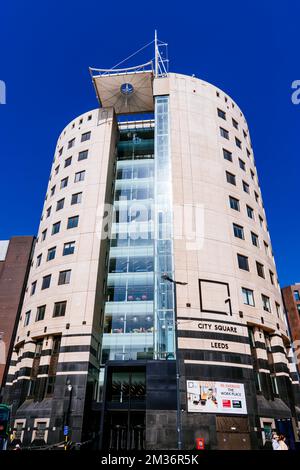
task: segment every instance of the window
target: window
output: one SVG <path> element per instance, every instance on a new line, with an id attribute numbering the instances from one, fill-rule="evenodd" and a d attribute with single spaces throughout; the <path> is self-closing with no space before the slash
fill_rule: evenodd
<path id="1" fill-rule="evenodd" d="M 277 379 L 275 374 L 270 374 L 271 383 L 272 389 L 273 394 L 275 395 L 279 395 L 278 385 L 277 383 Z M 271 435 L 271 432 L 268 434 Z"/>
<path id="2" fill-rule="evenodd" d="M 236 146 L 240 148 L 241 149 L 242 148 L 242 144 L 240 140 L 236 137 L 235 136 L 235 140 Z"/>
<path id="3" fill-rule="evenodd" d="M 243 135 L 245 139 L 247 138 L 247 134 L 245 130 L 243 130 Z"/>
<path id="4" fill-rule="evenodd" d="M 270 280 L 272 285 L 274 285 L 274 273 L 270 270 L 269 269 Z"/>
<path id="5" fill-rule="evenodd" d="M 70 283 L 71 271 L 72 270 L 67 270 L 63 271 L 60 271 L 59 274 L 58 285 L 68 284 Z"/>
<path id="6" fill-rule="evenodd" d="M 254 333 L 253 329 L 248 327 L 248 334 L 251 348 L 255 348 L 255 340 Z"/>
<path id="7" fill-rule="evenodd" d="M 250 193 L 249 184 L 244 181 L 241 183 L 243 184 L 243 188 L 244 192 L 248 193 L 248 194 Z"/>
<path id="8" fill-rule="evenodd" d="M 41 236 L 42 240 L 43 241 L 44 241 L 46 237 L 47 231 L 47 229 L 45 229 L 42 233 L 42 238 Z"/>
<path id="9" fill-rule="evenodd" d="M 265 278 L 264 269 L 264 268 L 263 264 L 262 264 L 258 262 L 256 262 L 257 272 L 258 276 L 259 276 L 263 278 Z"/>
<path id="10" fill-rule="evenodd" d="M 231 196 L 229 196 L 230 206 L 233 209 L 237 211 L 240 211 L 240 207 L 239 200 Z"/>
<path id="11" fill-rule="evenodd" d="M 59 156 L 61 156 L 63 152 L 63 148 L 62 146 L 59 150 Z"/>
<path id="12" fill-rule="evenodd" d="M 30 321 L 30 319 L 31 311 L 27 311 L 25 314 L 24 325 L 24 327 L 28 326 L 28 325 Z"/>
<path id="13" fill-rule="evenodd" d="M 58 223 L 53 224 L 52 229 L 52 235 L 53 235 L 59 232 L 60 230 L 60 222 L 56 222 Z"/>
<path id="14" fill-rule="evenodd" d="M 47 426 L 47 422 L 43 421 L 38 421 L 36 424 L 36 428 L 34 438 L 37 440 L 45 441 L 46 430 Z"/>
<path id="15" fill-rule="evenodd" d="M 253 170 L 250 169 L 250 172 L 252 180 L 254 180 L 254 178 L 255 174 L 254 174 Z"/>
<path id="16" fill-rule="evenodd" d="M 89 115 L 87 119 L 89 122 L 92 118 L 92 115 Z"/>
<path id="17" fill-rule="evenodd" d="M 65 301 L 61 301 L 63 302 L 57 302 L 54 304 L 53 317 L 60 317 L 65 315 L 66 308 L 67 302 Z"/>
<path id="18" fill-rule="evenodd" d="M 53 196 L 55 193 L 56 186 L 53 186 L 50 191 L 50 196 Z"/>
<path id="19" fill-rule="evenodd" d="M 232 117 L 232 123 L 234 128 L 238 129 L 238 122 L 234 119 Z"/>
<path id="20" fill-rule="evenodd" d="M 300 304 L 297 304 L 297 309 L 300 316 Z"/>
<path id="21" fill-rule="evenodd" d="M 266 253 L 268 256 L 269 252 L 269 248 L 268 244 L 264 241 L 265 254 Z"/>
<path id="22" fill-rule="evenodd" d="M 227 171 L 226 172 L 226 178 L 227 182 L 233 185 L 236 185 L 236 179 L 235 175 Z"/>
<path id="23" fill-rule="evenodd" d="M 51 355 L 59 354 L 60 350 L 61 342 L 61 336 L 53 336 L 53 341 L 52 346 Z"/>
<path id="24" fill-rule="evenodd" d="M 248 257 L 238 254 L 237 255 L 238 261 L 238 265 L 240 269 L 244 270 L 249 271 L 249 266 Z"/>
<path id="25" fill-rule="evenodd" d="M 77 182 L 84 181 L 85 177 L 85 170 L 84 170 L 80 172 L 77 172 L 75 175 L 75 177 L 74 182 L 76 183 Z"/>
<path id="26" fill-rule="evenodd" d="M 70 217 L 68 218 L 67 229 L 69 229 L 76 228 L 78 225 L 79 220 L 79 216 L 72 216 L 74 217 Z"/>
<path id="27" fill-rule="evenodd" d="M 261 383 L 260 372 L 256 370 L 254 370 L 254 374 L 255 384 L 257 392 L 262 392 L 262 387 Z"/>
<path id="28" fill-rule="evenodd" d="M 250 158 L 251 153 L 250 152 L 247 147 L 246 150 L 248 158 Z"/>
<path id="29" fill-rule="evenodd" d="M 50 216 L 51 212 L 51 206 L 47 209 L 46 214 L 46 218 L 48 218 Z"/>
<path id="30" fill-rule="evenodd" d="M 299 291 L 297 290 L 295 290 L 294 293 L 294 297 L 295 301 L 300 301 Z"/>
<path id="31" fill-rule="evenodd" d="M 79 152 L 78 157 L 78 161 L 81 161 L 88 158 L 88 150 L 84 150 L 84 151 Z"/>
<path id="32" fill-rule="evenodd" d="M 85 132 L 87 133 L 83 133 L 81 136 L 81 142 L 83 142 L 89 140 L 90 140 L 91 134 L 91 132 Z"/>
<path id="33" fill-rule="evenodd" d="M 263 219 L 259 214 L 259 218 L 260 226 L 263 227 Z"/>
<path id="34" fill-rule="evenodd" d="M 245 305 L 254 306 L 255 306 L 254 299 L 253 290 L 248 289 L 243 287 L 242 289 L 243 301 Z"/>
<path id="35" fill-rule="evenodd" d="M 225 149 L 223 149 L 223 153 L 224 159 L 225 159 L 232 162 L 232 153 Z"/>
<path id="36" fill-rule="evenodd" d="M 71 139 L 68 143 L 68 149 L 72 148 L 75 144 L 75 138 Z"/>
<path id="37" fill-rule="evenodd" d="M 55 169 L 55 174 L 57 175 L 58 174 L 60 165 L 58 165 Z"/>
<path id="38" fill-rule="evenodd" d="M 74 194 L 73 194 L 71 198 L 71 205 L 73 205 L 78 204 L 82 202 L 82 192 Z"/>
<path id="39" fill-rule="evenodd" d="M 70 157 L 66 159 L 64 165 L 65 168 L 71 165 L 72 161 L 72 157 Z"/>
<path id="40" fill-rule="evenodd" d="M 43 277 L 41 289 L 42 290 L 46 289 L 50 287 L 51 279 L 51 275 L 47 275 Z"/>
<path id="41" fill-rule="evenodd" d="M 239 159 L 239 165 L 242 170 L 246 171 L 246 169 L 245 162 L 243 160 Z"/>
<path id="42" fill-rule="evenodd" d="M 251 207 L 247 205 L 246 207 L 247 211 L 247 214 L 249 218 L 254 219 L 254 211 Z"/>
<path id="43" fill-rule="evenodd" d="M 37 281 L 34 281 L 31 285 L 31 290 L 30 294 L 31 296 L 35 294 L 36 291 Z"/>
<path id="44" fill-rule="evenodd" d="M 65 243 L 64 245 L 63 252 L 63 256 L 69 255 L 74 253 L 75 247 L 75 242 L 68 242 L 70 243 Z"/>
<path id="45" fill-rule="evenodd" d="M 281 316 L 280 304 L 279 304 L 276 302 L 275 301 L 276 311 L 278 318 L 282 317 Z"/>
<path id="46" fill-rule="evenodd" d="M 36 319 L 35 321 L 40 321 L 44 320 L 45 315 L 46 305 L 42 305 L 44 306 L 40 306 L 37 308 Z"/>
<path id="47" fill-rule="evenodd" d="M 64 198 L 62 199 L 58 201 L 57 200 L 56 211 L 62 210 L 60 209 L 63 209 L 64 205 L 64 203 L 65 199 Z"/>
<path id="48" fill-rule="evenodd" d="M 62 189 L 66 187 L 67 187 L 68 183 L 68 177 L 67 177 L 63 179 L 62 178 L 60 188 Z"/>
<path id="49" fill-rule="evenodd" d="M 49 396 L 53 395 L 54 391 L 55 382 L 56 380 L 56 376 L 54 375 L 50 375 L 52 376 L 48 376 L 47 384 L 46 395 Z M 51 355 L 51 359 L 56 356 Z"/>
<path id="50" fill-rule="evenodd" d="M 217 113 L 219 117 L 225 120 L 226 120 L 226 114 L 223 110 L 219 109 L 217 109 Z"/>
<path id="51" fill-rule="evenodd" d="M 54 259 L 56 254 L 56 247 L 53 247 L 49 249 L 47 255 L 47 261 L 50 261 Z"/>
<path id="52" fill-rule="evenodd" d="M 35 347 L 34 357 L 36 358 L 37 357 L 41 357 L 43 346 L 43 340 L 40 340 L 36 342 Z M 47 306 L 43 306 L 41 307 L 45 307 Z M 38 308 L 40 308 L 39 306 Z"/>
<path id="53" fill-rule="evenodd" d="M 233 226 L 234 236 L 241 239 L 244 239 L 244 231 L 243 227 L 236 224 L 233 224 Z"/>
<path id="54" fill-rule="evenodd" d="M 259 240 L 257 235 L 253 232 L 251 232 L 251 236 L 252 244 L 257 247 L 259 247 Z"/>
<path id="55" fill-rule="evenodd" d="M 269 297 L 268 297 L 263 294 L 261 294 L 262 301 L 263 305 L 263 309 L 268 312 L 271 312 L 270 301 Z"/>
<path id="56" fill-rule="evenodd" d="M 42 255 L 43 254 L 38 255 L 37 258 L 36 267 L 39 267 L 41 265 Z"/>
<path id="57" fill-rule="evenodd" d="M 228 140 L 229 140 L 229 132 L 226 130 L 220 127 L 220 135 Z"/>
<path id="58" fill-rule="evenodd" d="M 79 124 L 82 124 L 83 123 L 83 119 L 80 119 L 79 122 Z"/>

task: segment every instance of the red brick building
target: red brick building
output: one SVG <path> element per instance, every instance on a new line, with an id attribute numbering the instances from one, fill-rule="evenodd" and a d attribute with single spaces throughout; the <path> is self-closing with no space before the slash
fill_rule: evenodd
<path id="1" fill-rule="evenodd" d="M 0 388 L 6 372 L 6 365 L 9 358 L 14 340 L 16 325 L 21 310 L 23 297 L 26 285 L 34 239 L 32 236 L 18 236 L 6 241 L 0 241 Z"/>

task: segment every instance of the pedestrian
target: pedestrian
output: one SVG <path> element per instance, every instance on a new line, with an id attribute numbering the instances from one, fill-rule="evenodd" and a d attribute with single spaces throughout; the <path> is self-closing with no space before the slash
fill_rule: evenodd
<path id="1" fill-rule="evenodd" d="M 272 449 L 275 450 L 281 450 L 280 447 L 279 441 L 279 437 L 276 432 L 273 432 L 272 435 Z"/>
<path id="2" fill-rule="evenodd" d="M 284 435 L 280 435 L 279 438 L 280 451 L 281 450 L 288 450 L 288 447 L 285 441 L 286 439 Z"/>

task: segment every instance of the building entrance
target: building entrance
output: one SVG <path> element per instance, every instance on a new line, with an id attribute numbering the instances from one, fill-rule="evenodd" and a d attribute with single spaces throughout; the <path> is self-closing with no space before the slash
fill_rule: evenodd
<path id="1" fill-rule="evenodd" d="M 248 420 L 246 417 L 230 417 L 217 416 L 216 419 L 217 439 L 218 445 L 218 450 L 251 450 L 251 446 L 249 429 Z"/>

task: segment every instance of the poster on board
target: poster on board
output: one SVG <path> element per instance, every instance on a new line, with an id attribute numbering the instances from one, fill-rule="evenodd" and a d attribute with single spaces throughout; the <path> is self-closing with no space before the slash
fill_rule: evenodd
<path id="1" fill-rule="evenodd" d="M 245 397 L 244 385 L 239 383 L 206 381 L 195 381 L 187 380 L 187 387 L 188 412 L 218 413 L 227 414 L 247 414 L 246 398 Z"/>

